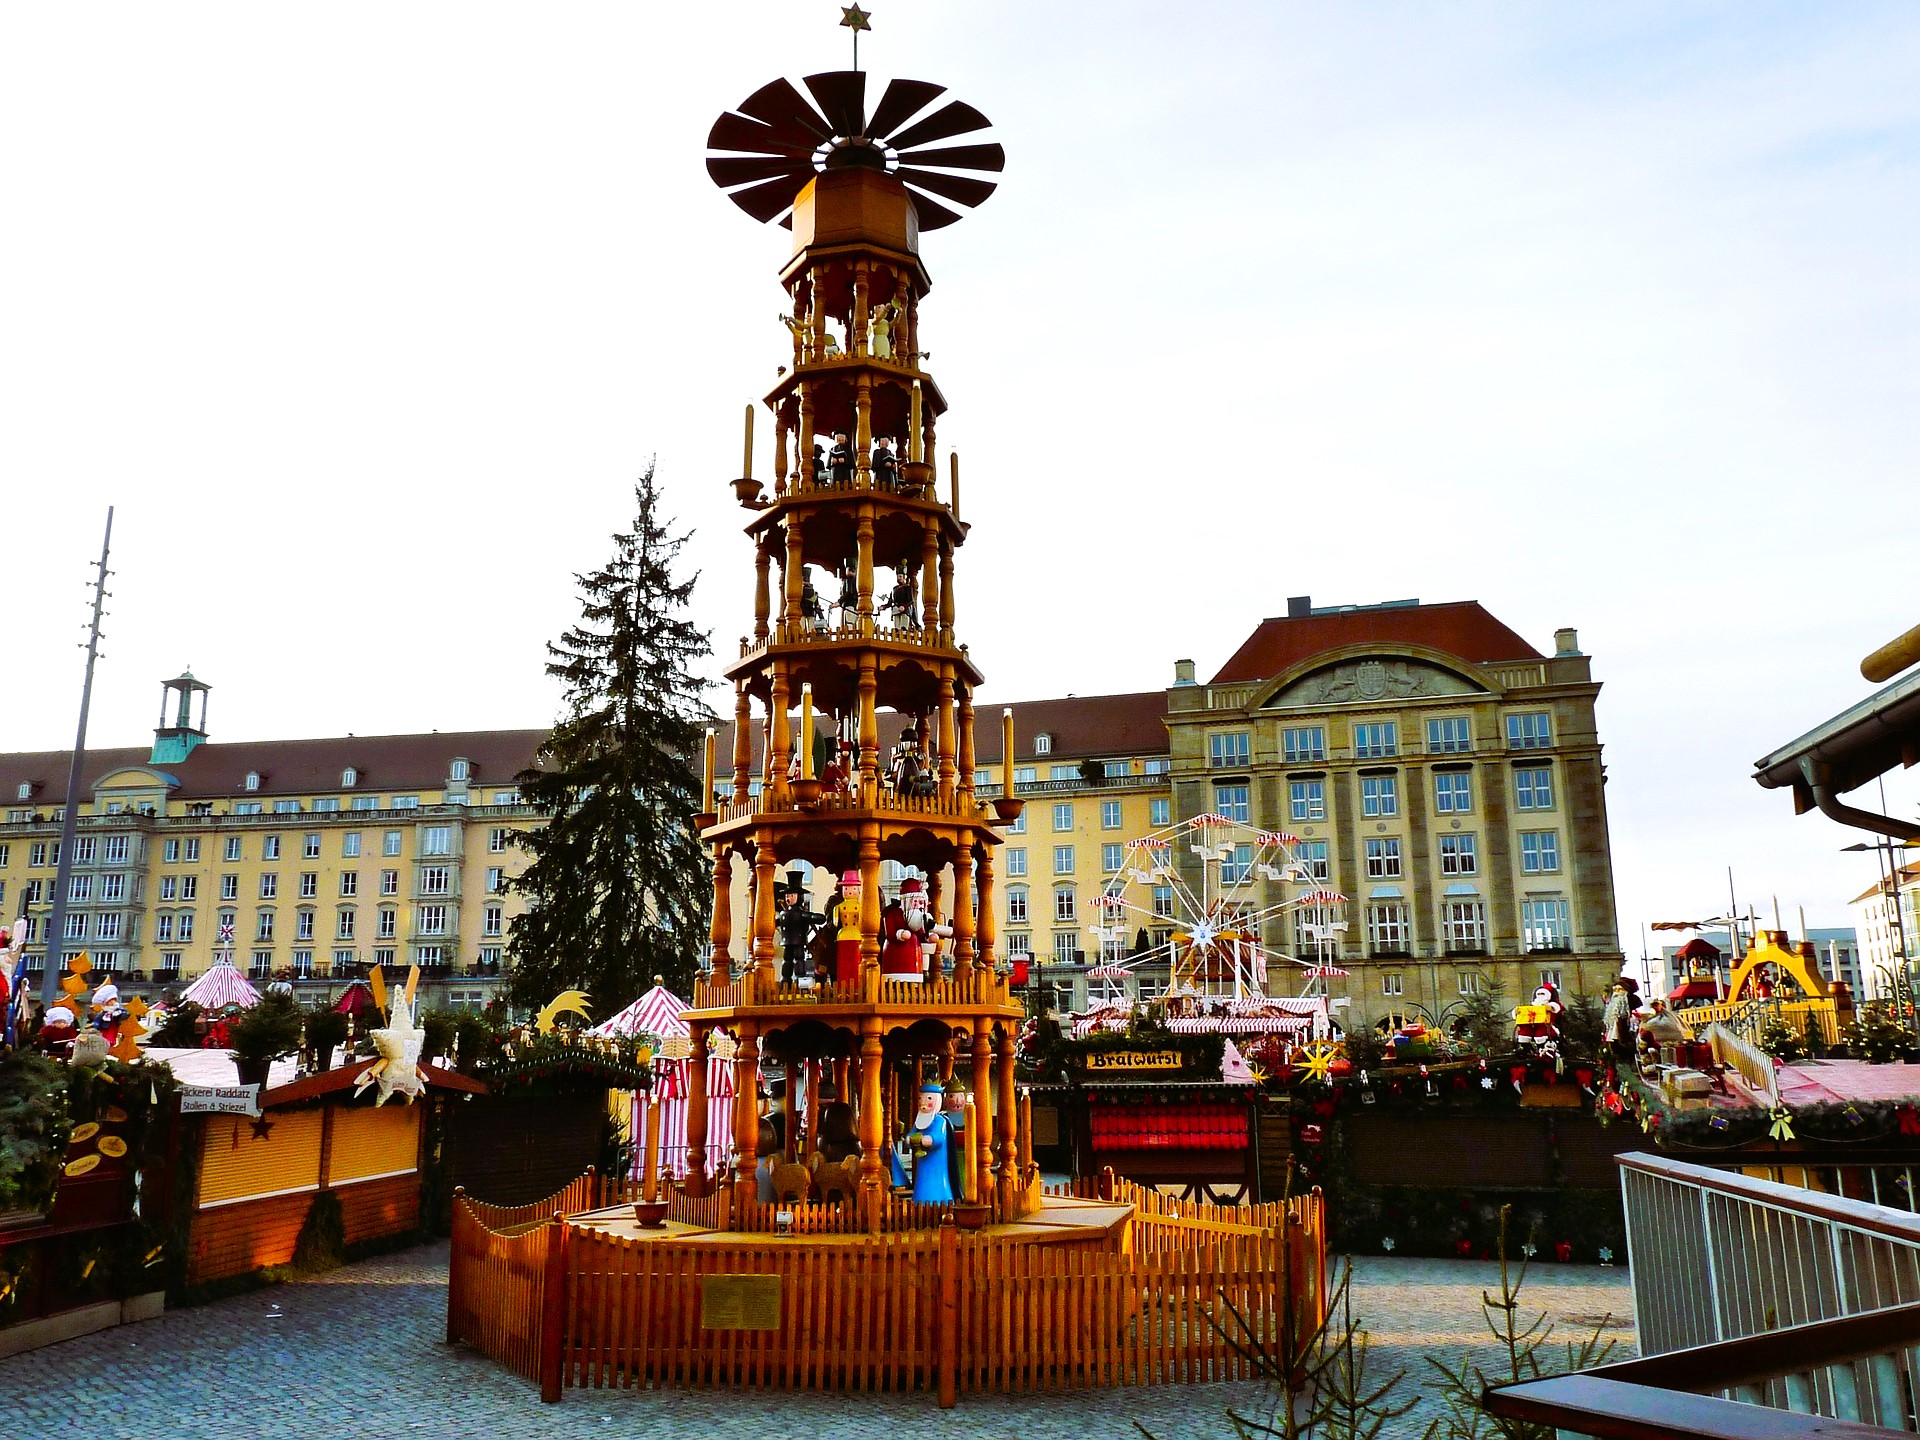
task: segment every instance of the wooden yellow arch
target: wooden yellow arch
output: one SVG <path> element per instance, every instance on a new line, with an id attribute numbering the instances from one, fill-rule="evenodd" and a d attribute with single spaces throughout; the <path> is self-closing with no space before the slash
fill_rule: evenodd
<path id="1" fill-rule="evenodd" d="M 1791 945 L 1784 931 L 1759 931 L 1752 946 L 1736 965 L 1731 975 L 1729 1001 L 1747 998 L 1746 987 L 1762 966 L 1772 964 L 1796 982 L 1808 997 L 1830 998 L 1832 988 L 1815 963 L 1815 952 L 1812 944 Z"/>

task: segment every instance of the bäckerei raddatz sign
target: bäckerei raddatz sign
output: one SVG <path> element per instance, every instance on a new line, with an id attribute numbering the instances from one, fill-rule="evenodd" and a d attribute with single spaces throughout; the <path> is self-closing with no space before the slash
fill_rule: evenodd
<path id="1" fill-rule="evenodd" d="M 182 1089 L 180 1101 L 180 1114 L 224 1113 L 255 1116 L 260 1114 L 258 1101 L 260 1086 L 256 1084 L 235 1086 L 187 1086 Z"/>
<path id="2" fill-rule="evenodd" d="M 1087 1071 L 1106 1070 L 1119 1071 L 1180 1069 L 1183 1063 L 1182 1053 L 1176 1050 L 1158 1051 L 1103 1051 L 1088 1053 L 1084 1058 Z"/>

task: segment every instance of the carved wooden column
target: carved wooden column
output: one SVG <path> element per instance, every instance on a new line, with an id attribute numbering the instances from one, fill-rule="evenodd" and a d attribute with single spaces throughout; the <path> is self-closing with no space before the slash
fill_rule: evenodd
<path id="1" fill-rule="evenodd" d="M 736 699 L 734 731 L 733 784 L 732 800 L 735 805 L 743 804 L 748 798 L 752 757 L 751 725 L 752 721 L 751 700 L 744 680 L 736 682 Z"/>
<path id="2" fill-rule="evenodd" d="M 785 635 L 790 640 L 798 637 L 801 627 L 803 590 L 805 581 L 804 544 L 803 526 L 797 515 L 789 513 L 786 521 L 783 611 Z"/>
<path id="3" fill-rule="evenodd" d="M 768 755 L 768 783 L 766 787 L 767 799 L 763 808 L 785 807 L 791 803 L 788 775 L 792 741 L 789 705 L 791 700 L 786 661 L 777 660 L 770 684 Z"/>
<path id="4" fill-rule="evenodd" d="M 930 516 L 925 519 L 920 570 L 921 595 L 920 612 L 923 634 L 931 635 L 937 632 L 939 532 L 938 520 Z"/>
<path id="5" fill-rule="evenodd" d="M 958 780 L 959 794 L 970 801 L 974 793 L 977 764 L 974 733 L 974 715 L 970 685 L 963 683 L 958 686 L 959 702 L 958 720 L 959 730 L 958 766 L 959 770 Z"/>
<path id="6" fill-rule="evenodd" d="M 859 769 L 858 793 L 862 807 L 871 808 L 878 802 L 879 741 L 877 727 L 877 659 L 870 651 L 860 656 L 858 673 L 859 739 L 858 761 Z"/>
<path id="7" fill-rule="evenodd" d="M 938 685 L 936 773 L 939 799 L 945 804 L 951 804 L 954 799 L 956 734 L 955 717 L 955 690 L 953 668 L 949 661 L 940 663 L 940 676 Z"/>
<path id="8" fill-rule="evenodd" d="M 730 950 L 732 930 L 731 901 L 731 849 L 716 847 L 713 868 L 714 905 L 710 923 L 710 940 L 712 952 L 713 983 L 724 987 L 731 981 L 731 957 Z"/>
<path id="9" fill-rule="evenodd" d="M 862 883 L 861 914 L 861 961 L 863 986 L 869 971 L 877 975 L 880 955 L 880 931 L 882 911 L 879 830 L 876 822 L 862 822 L 859 845 L 859 866 Z"/>
<path id="10" fill-rule="evenodd" d="M 855 379 L 855 488 L 862 490 L 870 490 L 874 484 L 871 469 L 872 421 L 871 411 L 872 386 L 870 377 L 863 373 Z"/>
<path id="11" fill-rule="evenodd" d="M 952 546 L 943 546 L 940 561 L 940 614 L 939 621 L 940 643 L 947 646 L 953 645 L 955 621 L 954 562 Z"/>
<path id="12" fill-rule="evenodd" d="M 995 908 L 995 879 L 994 850 L 992 846 L 981 845 L 976 866 L 976 885 L 977 901 L 975 963 L 982 968 L 991 968 L 996 960 L 997 920 Z"/>
<path id="13" fill-rule="evenodd" d="M 970 846 L 963 846 L 957 850 L 954 858 L 955 886 L 954 914 L 952 920 L 956 975 L 964 969 L 971 974 L 975 956 L 975 917 L 973 911 L 974 889 L 974 858 Z"/>
<path id="14" fill-rule="evenodd" d="M 704 1024 L 690 1024 L 689 1089 L 687 1132 L 688 1142 L 686 1192 L 697 1197 L 710 1193 L 707 1184 L 707 1154 L 709 1123 L 708 1082 L 708 1033 Z"/>
<path id="15" fill-rule="evenodd" d="M 734 1063 L 735 1107 L 734 1142 L 738 1157 L 738 1173 L 736 1203 L 757 1198 L 757 1175 L 759 1114 L 758 1107 L 757 1066 L 759 1046 L 757 1028 L 753 1021 L 743 1021 Z"/>
<path id="16" fill-rule="evenodd" d="M 753 988 L 757 990 L 772 982 L 775 975 L 776 893 L 775 871 L 776 859 L 770 839 L 762 838 L 756 849 L 754 863 L 754 915 L 752 941 Z"/>
<path id="17" fill-rule="evenodd" d="M 971 1084 L 974 1101 L 977 1133 L 968 1140 L 975 1148 L 975 1167 L 980 1198 L 986 1201 L 993 1186 L 993 1165 L 995 1120 L 993 1108 L 994 1083 L 991 1038 L 992 1022 L 984 1018 L 975 1018 L 971 1053 L 972 1065 Z"/>
<path id="18" fill-rule="evenodd" d="M 772 553 L 768 545 L 763 542 L 756 547 L 756 576 L 754 638 L 758 642 L 765 643 L 769 637 L 770 593 L 770 572 Z"/>
<path id="19" fill-rule="evenodd" d="M 862 638 L 870 638 L 874 632 L 874 572 L 875 516 L 871 502 L 863 501 L 860 506 L 856 528 L 856 567 L 858 632 Z"/>
<path id="20" fill-rule="evenodd" d="M 1017 1165 L 1016 1129 L 1017 1101 L 1014 1072 L 1015 1040 L 1008 1024 L 1003 1024 L 995 1036 L 996 1064 L 996 1085 L 999 1113 L 996 1134 L 999 1151 L 998 1185 L 1003 1217 L 1011 1215 Z"/>
<path id="21" fill-rule="evenodd" d="M 877 1195 L 882 1184 L 882 1157 L 886 1144 L 883 1128 L 881 1021 L 878 1016 L 870 1015 L 861 1019 L 860 1064 L 860 1092 L 857 1118 L 862 1150 L 860 1169 L 863 1206 L 869 1193 Z"/>
<path id="22" fill-rule="evenodd" d="M 871 321 L 870 300 L 870 261 L 856 259 L 854 263 L 853 284 L 853 311 L 849 337 L 848 354 L 865 357 L 869 352 L 869 330 Z M 863 430 L 862 447 L 867 443 Z"/>

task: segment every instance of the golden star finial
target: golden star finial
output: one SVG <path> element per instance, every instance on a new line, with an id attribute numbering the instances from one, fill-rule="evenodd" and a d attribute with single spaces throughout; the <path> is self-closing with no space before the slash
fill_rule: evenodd
<path id="1" fill-rule="evenodd" d="M 857 32 L 871 29 L 868 14 L 856 4 L 848 7 L 843 7 L 843 18 L 840 24 Z"/>

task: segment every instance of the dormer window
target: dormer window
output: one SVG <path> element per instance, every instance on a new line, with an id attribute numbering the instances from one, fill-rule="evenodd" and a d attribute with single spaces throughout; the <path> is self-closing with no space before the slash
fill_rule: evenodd
<path id="1" fill-rule="evenodd" d="M 27 800 L 31 798 L 34 788 L 32 782 L 21 782 L 17 787 L 16 798 L 20 800 Z"/>
<path id="2" fill-rule="evenodd" d="M 464 758 L 456 758 L 451 763 L 449 777 L 450 781 L 456 783 L 465 783 L 469 778 L 470 768 L 469 761 Z"/>
<path id="3" fill-rule="evenodd" d="M 1040 755 L 1051 753 L 1054 738 L 1048 733 L 1042 732 L 1035 735 L 1033 745 L 1033 753 Z"/>
<path id="4" fill-rule="evenodd" d="M 348 766 L 342 771 L 340 783 L 342 788 L 353 788 L 357 783 L 358 776 L 356 767 Z"/>
<path id="5" fill-rule="evenodd" d="M 248 792 L 258 791 L 260 787 L 261 777 L 258 771 L 248 771 L 244 778 L 243 787 Z"/>

